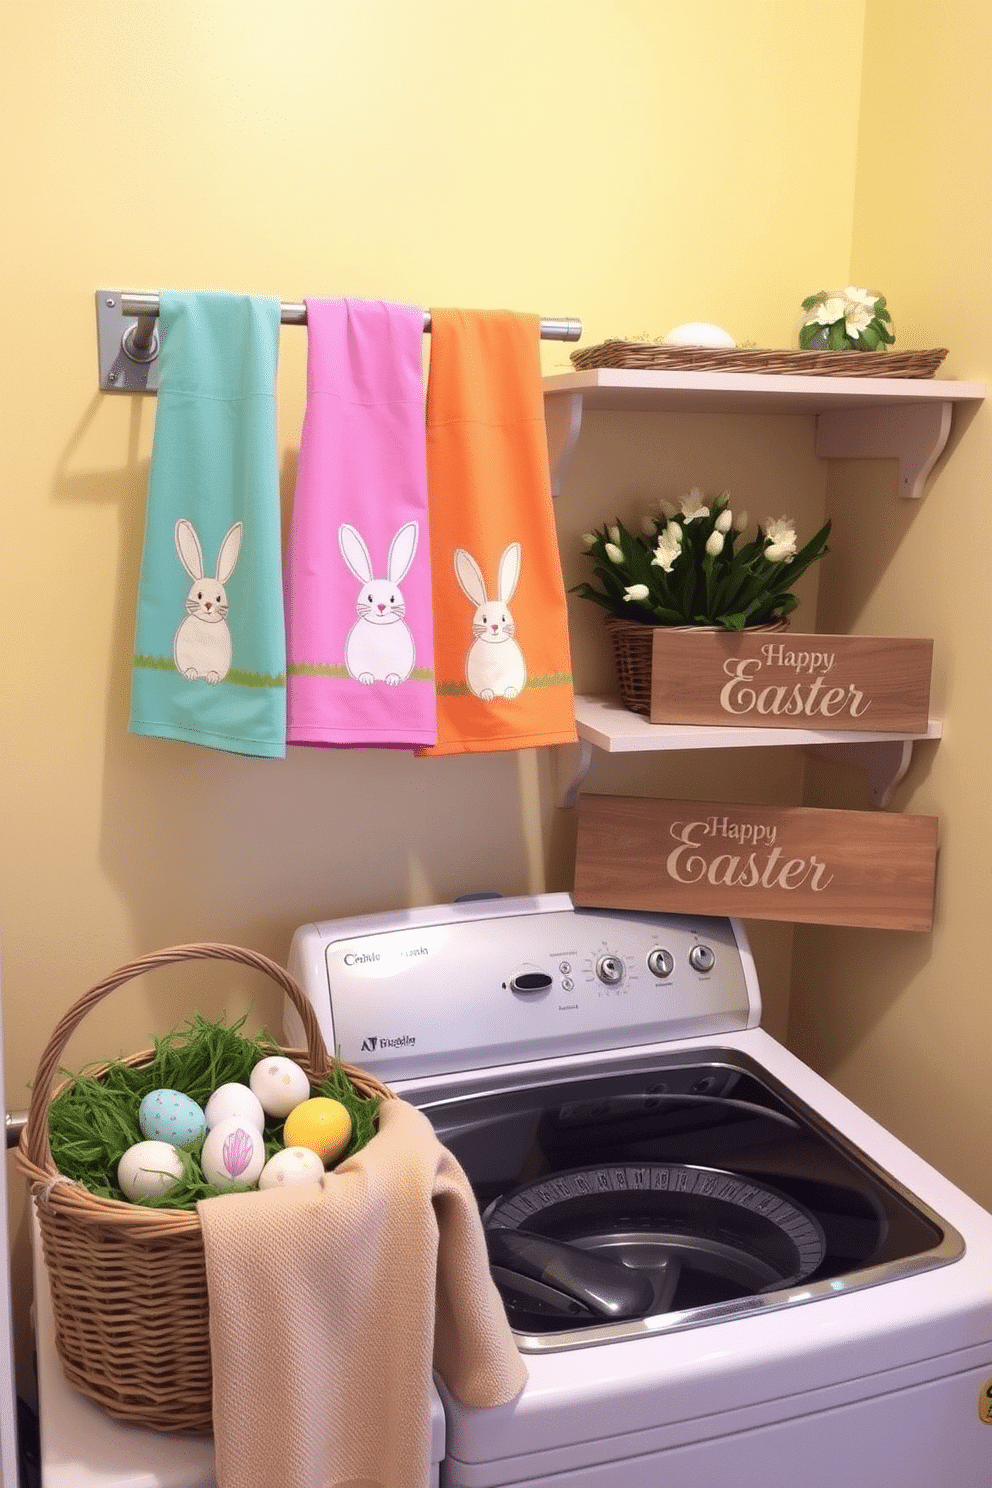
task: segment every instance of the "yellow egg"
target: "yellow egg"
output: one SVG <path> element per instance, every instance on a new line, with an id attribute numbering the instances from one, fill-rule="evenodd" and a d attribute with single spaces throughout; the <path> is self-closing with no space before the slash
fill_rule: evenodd
<path id="1" fill-rule="evenodd" d="M 314 1097 L 296 1106 L 286 1118 L 283 1130 L 283 1142 L 286 1147 L 301 1146 L 316 1152 L 326 1166 L 332 1164 L 341 1156 L 351 1139 L 352 1129 L 351 1118 L 345 1106 L 334 1098 Z"/>

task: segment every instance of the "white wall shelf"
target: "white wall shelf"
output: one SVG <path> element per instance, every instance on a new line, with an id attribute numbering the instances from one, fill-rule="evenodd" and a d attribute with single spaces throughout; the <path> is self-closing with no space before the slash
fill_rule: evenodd
<path id="1" fill-rule="evenodd" d="M 985 383 L 919 378 L 858 378 L 730 372 L 653 371 L 604 368 L 543 378 L 553 492 L 558 495 L 580 435 L 584 411 L 735 415 L 752 414 L 814 417 L 816 454 L 825 458 L 895 458 L 899 464 L 899 491 L 903 497 L 920 499 L 932 469 L 945 448 L 955 420 L 968 421 L 987 396 Z M 624 708 L 615 697 L 576 696 L 578 749 L 558 750 L 558 801 L 563 807 L 574 805 L 591 763 L 593 748 L 612 753 L 766 747 L 803 747 L 854 763 L 867 772 L 871 800 L 884 808 L 910 764 L 915 741 L 941 738 L 941 722 L 931 718 L 926 733 L 911 735 L 851 731 L 655 725 Z"/>
<path id="2" fill-rule="evenodd" d="M 593 748 L 612 753 L 693 751 L 727 748 L 805 747 L 858 765 L 868 773 L 871 799 L 876 806 L 885 806 L 910 763 L 914 742 L 941 738 L 941 721 L 930 718 L 926 733 L 909 735 L 880 732 L 783 728 L 701 726 L 656 724 L 625 708 L 616 697 L 577 694 L 575 701 L 577 731 L 579 739 L 577 762 L 573 755 L 568 769 L 563 754 L 559 754 L 558 805 L 573 807 L 590 766 Z"/>
<path id="3" fill-rule="evenodd" d="M 985 383 L 918 378 L 856 378 L 754 373 L 649 371 L 604 368 L 543 378 L 553 492 L 559 495 L 571 455 L 578 441 L 584 410 L 667 413 L 767 414 L 816 416 L 815 453 L 826 458 L 896 458 L 899 463 L 899 492 L 906 498 L 921 498 L 929 475 L 946 444 L 955 415 L 970 417 L 987 396 Z"/>

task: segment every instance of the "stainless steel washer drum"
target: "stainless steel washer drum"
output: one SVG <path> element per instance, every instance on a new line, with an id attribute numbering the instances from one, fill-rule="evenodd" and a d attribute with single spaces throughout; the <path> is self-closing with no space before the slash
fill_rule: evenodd
<path id="1" fill-rule="evenodd" d="M 492 1203 L 484 1216 L 494 1275 L 510 1311 L 542 1319 L 548 1328 L 648 1316 L 685 1305 L 687 1291 L 699 1305 L 714 1286 L 719 1295 L 774 1290 L 801 1282 L 814 1273 L 826 1254 L 825 1234 L 814 1215 L 767 1186 L 719 1169 L 671 1163 L 620 1164 L 577 1167 L 521 1186 Z"/>

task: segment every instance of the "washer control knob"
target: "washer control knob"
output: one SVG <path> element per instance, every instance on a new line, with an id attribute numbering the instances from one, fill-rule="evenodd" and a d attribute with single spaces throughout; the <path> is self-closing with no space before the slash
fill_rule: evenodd
<path id="1" fill-rule="evenodd" d="M 617 985 L 623 980 L 624 968 L 622 960 L 616 956 L 609 953 L 600 957 L 596 964 L 596 974 L 601 981 L 608 985 Z"/>
<path id="2" fill-rule="evenodd" d="M 647 963 L 649 969 L 654 976 L 660 979 L 668 979 L 674 971 L 674 958 L 668 950 L 660 948 L 656 948 L 649 953 Z"/>
<path id="3" fill-rule="evenodd" d="M 708 946 L 700 944 L 693 946 L 689 954 L 689 962 L 692 968 L 698 972 L 705 973 L 711 971 L 715 963 L 715 956 L 713 950 Z"/>

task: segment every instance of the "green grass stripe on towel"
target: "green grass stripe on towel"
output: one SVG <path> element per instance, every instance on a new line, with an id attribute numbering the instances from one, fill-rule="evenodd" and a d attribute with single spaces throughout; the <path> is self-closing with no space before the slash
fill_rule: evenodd
<path id="1" fill-rule="evenodd" d="M 563 672 L 532 677 L 528 678 L 523 689 L 525 692 L 572 685 L 571 673 Z M 469 695 L 470 691 L 466 682 L 462 681 L 438 682 L 437 693 L 444 696 L 462 696 Z"/>
<path id="2" fill-rule="evenodd" d="M 292 676 L 322 676 L 338 678 L 344 678 L 350 675 L 343 664 L 320 663 L 290 663 L 287 668 L 287 675 Z M 410 673 L 410 678 L 417 680 L 430 681 L 434 680 L 434 673 L 432 669 L 423 667 L 414 667 Z"/>
<path id="3" fill-rule="evenodd" d="M 233 668 L 227 673 L 226 680 L 236 685 L 257 688 L 267 687 L 276 688 L 285 688 L 286 682 L 285 675 L 273 676 L 250 672 Z M 174 673 L 177 670 L 173 659 L 169 657 L 134 655 L 133 662 L 135 667 Z"/>

